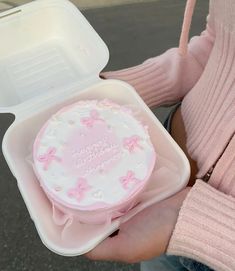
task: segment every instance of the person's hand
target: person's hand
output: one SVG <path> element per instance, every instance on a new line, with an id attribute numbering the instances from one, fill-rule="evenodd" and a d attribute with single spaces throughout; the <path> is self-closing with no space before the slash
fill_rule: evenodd
<path id="1" fill-rule="evenodd" d="M 190 189 L 191 188 L 186 188 L 172 197 L 151 206 L 147 208 L 122 225 L 120 227 L 118 235 L 106 239 L 94 249 L 85 255 L 92 260 L 109 260 L 120 261 L 130 263 L 141 262 L 139 261 L 147 260 L 162 254 L 166 251 L 170 238 L 175 226 L 180 209 L 185 198 Z"/>

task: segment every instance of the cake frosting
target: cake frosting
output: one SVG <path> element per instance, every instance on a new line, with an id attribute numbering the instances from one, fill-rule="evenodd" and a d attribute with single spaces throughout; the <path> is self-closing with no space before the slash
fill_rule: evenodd
<path id="1" fill-rule="evenodd" d="M 38 134 L 34 143 L 33 157 L 34 161 L 34 169 L 42 187 L 51 201 L 58 206 L 62 206 L 64 210 L 73 210 L 90 211 L 116 208 L 122 205 L 143 190 L 148 181 L 154 167 L 156 156 L 153 146 L 150 139 L 147 127 L 137 120 L 130 109 L 107 100 L 98 101 L 94 100 L 80 101 L 64 108 L 51 117 L 42 128 Z"/>

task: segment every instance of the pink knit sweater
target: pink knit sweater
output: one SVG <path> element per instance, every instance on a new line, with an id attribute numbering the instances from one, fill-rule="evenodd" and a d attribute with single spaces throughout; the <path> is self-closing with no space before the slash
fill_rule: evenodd
<path id="1" fill-rule="evenodd" d="M 176 226 L 170 241 L 167 253 L 189 257 L 201 262 L 216 270 L 235 271 L 235 265 L 235 8 L 235 0 L 211 0 L 206 30 L 199 36 L 192 38 L 187 45 L 188 36 L 195 0 L 188 0 L 186 8 L 184 21 L 179 48 L 174 48 L 157 57 L 152 58 L 137 66 L 119 71 L 105 73 L 105 77 L 123 80 L 134 86 L 136 90 L 149 106 L 154 106 L 171 103 L 182 100 L 182 114 L 187 136 L 187 146 L 189 154 L 198 164 L 199 171 L 197 175 L 198 179 L 185 200 L 181 209 Z M 208 183 L 204 183 L 201 179 L 215 163 L 216 165 Z"/>

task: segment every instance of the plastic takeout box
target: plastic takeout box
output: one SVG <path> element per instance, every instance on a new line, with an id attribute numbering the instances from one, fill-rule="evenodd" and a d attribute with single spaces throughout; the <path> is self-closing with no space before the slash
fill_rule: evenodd
<path id="1" fill-rule="evenodd" d="M 17 180 L 18 186 L 29 212 L 43 243 L 51 250 L 58 254 L 66 256 L 75 256 L 87 252 L 112 233 L 119 227 L 120 220 L 113 221 L 110 225 L 93 232 L 92 226 L 86 228 L 89 238 L 83 242 L 70 245 L 62 241 L 60 234 L 61 228 L 52 221 L 52 207 L 41 188 L 37 180 L 32 167 L 26 160 L 29 153 L 29 146 L 35 138 L 37 133 L 48 118 L 64 106 L 83 99 L 101 99 L 108 98 L 118 103 L 131 105 L 140 110 L 141 117 L 148 126 L 151 138 L 157 153 L 168 159 L 177 166 L 180 177 L 176 180 L 169 178 L 164 181 L 156 180 L 154 197 L 143 203 L 134 213 L 130 211 L 124 220 L 128 219 L 142 209 L 175 193 L 187 185 L 189 174 L 189 164 L 184 154 L 131 86 L 118 80 L 101 80 L 98 75 L 108 62 L 109 54 L 107 47 L 99 36 L 75 6 L 66 0 L 38 0 L 0 14 L 0 34 L 1 38 L 0 49 L 0 113 L 11 113 L 15 114 L 15 120 L 6 133 L 3 140 L 3 152 L 10 169 Z"/>

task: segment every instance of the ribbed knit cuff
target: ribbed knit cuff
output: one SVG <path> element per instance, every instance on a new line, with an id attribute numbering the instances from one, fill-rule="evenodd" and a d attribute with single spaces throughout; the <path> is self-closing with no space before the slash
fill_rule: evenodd
<path id="1" fill-rule="evenodd" d="M 164 54 L 158 57 L 152 58 L 139 65 L 130 68 L 124 69 L 117 71 L 103 72 L 101 76 L 107 79 L 116 79 L 124 81 L 132 85 L 148 106 L 150 107 L 173 103 L 179 100 L 179 94 L 177 91 L 179 88 L 179 82 L 181 79 L 178 75 L 178 69 L 182 70 L 181 69 L 181 57 L 178 53 L 176 48 L 174 48 L 169 50 Z"/>
<path id="2" fill-rule="evenodd" d="M 211 186 L 198 179 L 196 183 L 187 196 L 180 211 L 180 213 L 172 236 L 168 247 L 167 254 L 172 255 L 178 255 L 190 258 L 200 262 L 216 270 L 223 271 L 235 271 L 235 200 L 234 198 L 215 189 Z"/>
<path id="3" fill-rule="evenodd" d="M 159 65 L 157 61 L 151 63 L 149 62 L 127 69 L 122 69 L 124 70 L 102 73 L 105 78 L 110 79 L 116 79 L 124 81 L 128 83 L 134 87 L 137 92 L 149 107 L 157 106 L 160 105 L 171 98 L 171 94 L 167 91 L 169 88 L 169 81 L 166 76 L 163 70 Z"/>

